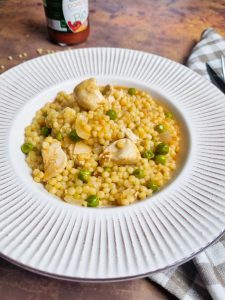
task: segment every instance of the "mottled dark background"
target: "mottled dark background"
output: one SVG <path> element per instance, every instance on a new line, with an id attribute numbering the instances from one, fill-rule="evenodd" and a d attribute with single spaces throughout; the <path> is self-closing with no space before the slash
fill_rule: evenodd
<path id="1" fill-rule="evenodd" d="M 199 1 L 193 0 L 90 0 L 91 33 L 89 39 L 78 47 L 105 46 L 123 47 L 142 50 L 160 55 L 184 63 L 191 49 L 198 39 L 205 28 L 212 27 L 225 36 L 225 0 L 203 0 Z M 18 268 L 0 258 L 0 300 L 70 300 L 74 299 L 97 300 L 105 299 L 110 300 L 152 300 L 175 299 L 157 286 L 146 279 L 140 279 L 127 282 L 100 284 L 71 283 L 43 277 Z M 8 69 L 28 59 L 38 56 L 37 49 L 41 48 L 44 54 L 52 50 L 59 51 L 66 49 L 47 42 L 45 19 L 41 0 L 22 1 L 18 0 L 0 0 L 0 73 Z M 13 57 L 10 61 L 9 56 Z"/>

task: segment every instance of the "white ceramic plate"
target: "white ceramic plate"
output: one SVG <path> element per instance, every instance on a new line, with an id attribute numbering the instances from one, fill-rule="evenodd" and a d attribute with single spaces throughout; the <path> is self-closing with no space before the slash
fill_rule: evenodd
<path id="1" fill-rule="evenodd" d="M 124 49 L 102 48 L 93 48 L 68 51 L 45 56 L 29 61 L 14 68 L 0 76 L 0 251 L 3 257 L 34 271 L 52 276 L 75 280 L 97 281 L 126 279 L 145 275 L 185 261 L 215 240 L 225 230 L 225 96 L 212 85 L 185 67 L 166 59 L 146 53 Z M 53 100 L 59 90 L 72 91 L 75 84 L 90 76 L 95 76 L 100 84 L 106 83 L 119 84 L 141 88 L 150 92 L 156 96 L 174 111 L 182 127 L 183 156 L 175 179 L 164 189 L 151 198 L 128 207 L 108 208 L 99 209 L 78 207 L 67 204 L 48 194 L 40 185 L 33 182 L 29 169 L 20 150 L 20 146 L 23 142 L 24 127 L 30 123 L 36 111 L 45 103 Z"/>

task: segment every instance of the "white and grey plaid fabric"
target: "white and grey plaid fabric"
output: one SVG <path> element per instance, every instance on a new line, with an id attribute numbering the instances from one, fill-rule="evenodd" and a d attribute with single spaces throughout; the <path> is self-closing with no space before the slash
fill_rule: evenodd
<path id="1" fill-rule="evenodd" d="M 162 286 L 178 298 L 184 300 L 206 300 L 210 299 L 221 300 L 225 300 L 225 236 L 220 239 L 220 240 L 203 252 L 199 254 L 192 260 L 178 267 L 150 276 L 149 278 Z M 225 39 L 215 32 L 213 29 L 209 28 L 203 32 L 200 40 L 193 49 L 187 62 L 187 66 L 201 75 L 208 79 L 205 63 L 208 62 L 213 69 L 219 73 L 221 73 L 221 56 L 225 54 Z"/>

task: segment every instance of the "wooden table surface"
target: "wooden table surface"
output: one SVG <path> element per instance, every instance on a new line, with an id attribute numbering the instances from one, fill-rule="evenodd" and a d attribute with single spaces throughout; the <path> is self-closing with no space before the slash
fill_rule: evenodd
<path id="1" fill-rule="evenodd" d="M 122 47 L 142 50 L 161 55 L 179 62 L 184 63 L 191 49 L 199 38 L 202 31 L 208 27 L 212 27 L 225 36 L 225 0 L 204 0 L 200 1 L 192 0 L 115 0 L 111 1 L 99 0 L 91 0 L 90 5 L 91 31 L 89 39 L 84 43 L 72 48 L 96 46 L 109 46 Z M 9 300 L 25 299 L 48 300 L 64 300 L 77 299 L 94 300 L 111 299 L 122 300 L 131 299 L 149 300 L 176 299 L 160 288 L 146 279 L 140 279 L 127 282 L 98 284 L 71 283 L 48 278 L 25 271 L 5 261 L 0 258 L 0 299 Z M 52 50 L 59 51 L 66 49 L 50 43 L 47 39 L 45 21 L 41 0 L 22 1 L 18 0 L 0 0 L 0 66 L 4 66 L 6 70 L 24 61 L 38 56 L 37 49 L 42 48 L 44 54 Z M 23 57 L 18 56 L 25 53 Z M 12 60 L 7 59 L 11 56 Z"/>

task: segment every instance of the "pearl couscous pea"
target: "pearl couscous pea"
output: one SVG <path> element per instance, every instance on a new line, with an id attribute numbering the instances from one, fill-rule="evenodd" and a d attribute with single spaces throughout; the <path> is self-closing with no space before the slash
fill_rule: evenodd
<path id="1" fill-rule="evenodd" d="M 152 98 L 150 94 L 131 87 L 112 87 L 108 89 L 103 86 L 100 90 L 106 100 L 94 110 L 84 110 L 74 98 L 73 94 L 59 92 L 54 101 L 45 105 L 37 112 L 30 125 L 26 127 L 24 145 L 21 149 L 26 155 L 26 160 L 32 171 L 32 175 L 35 182 L 43 184 L 47 191 L 67 202 L 87 207 L 127 205 L 146 198 L 161 189 L 171 178 L 176 167 L 176 162 L 180 146 L 180 133 L 178 124 L 174 115 Z M 117 140 L 116 149 L 123 152 L 125 145 L 122 139 L 129 138 L 125 133 L 124 128 L 130 129 L 137 138 L 135 143 L 137 150 L 140 154 L 140 158 L 134 164 L 119 164 L 115 161 L 108 160 L 101 162 L 100 156 L 107 147 Z M 54 139 L 58 141 L 67 158 L 66 166 L 60 173 L 45 181 L 45 171 L 42 150 L 48 151 Z M 84 130 L 89 133 L 88 138 L 83 139 L 76 130 L 75 126 L 79 113 L 85 119 Z M 76 147 L 80 142 L 86 145 L 90 151 L 86 153 L 71 154 L 71 147 Z"/>

